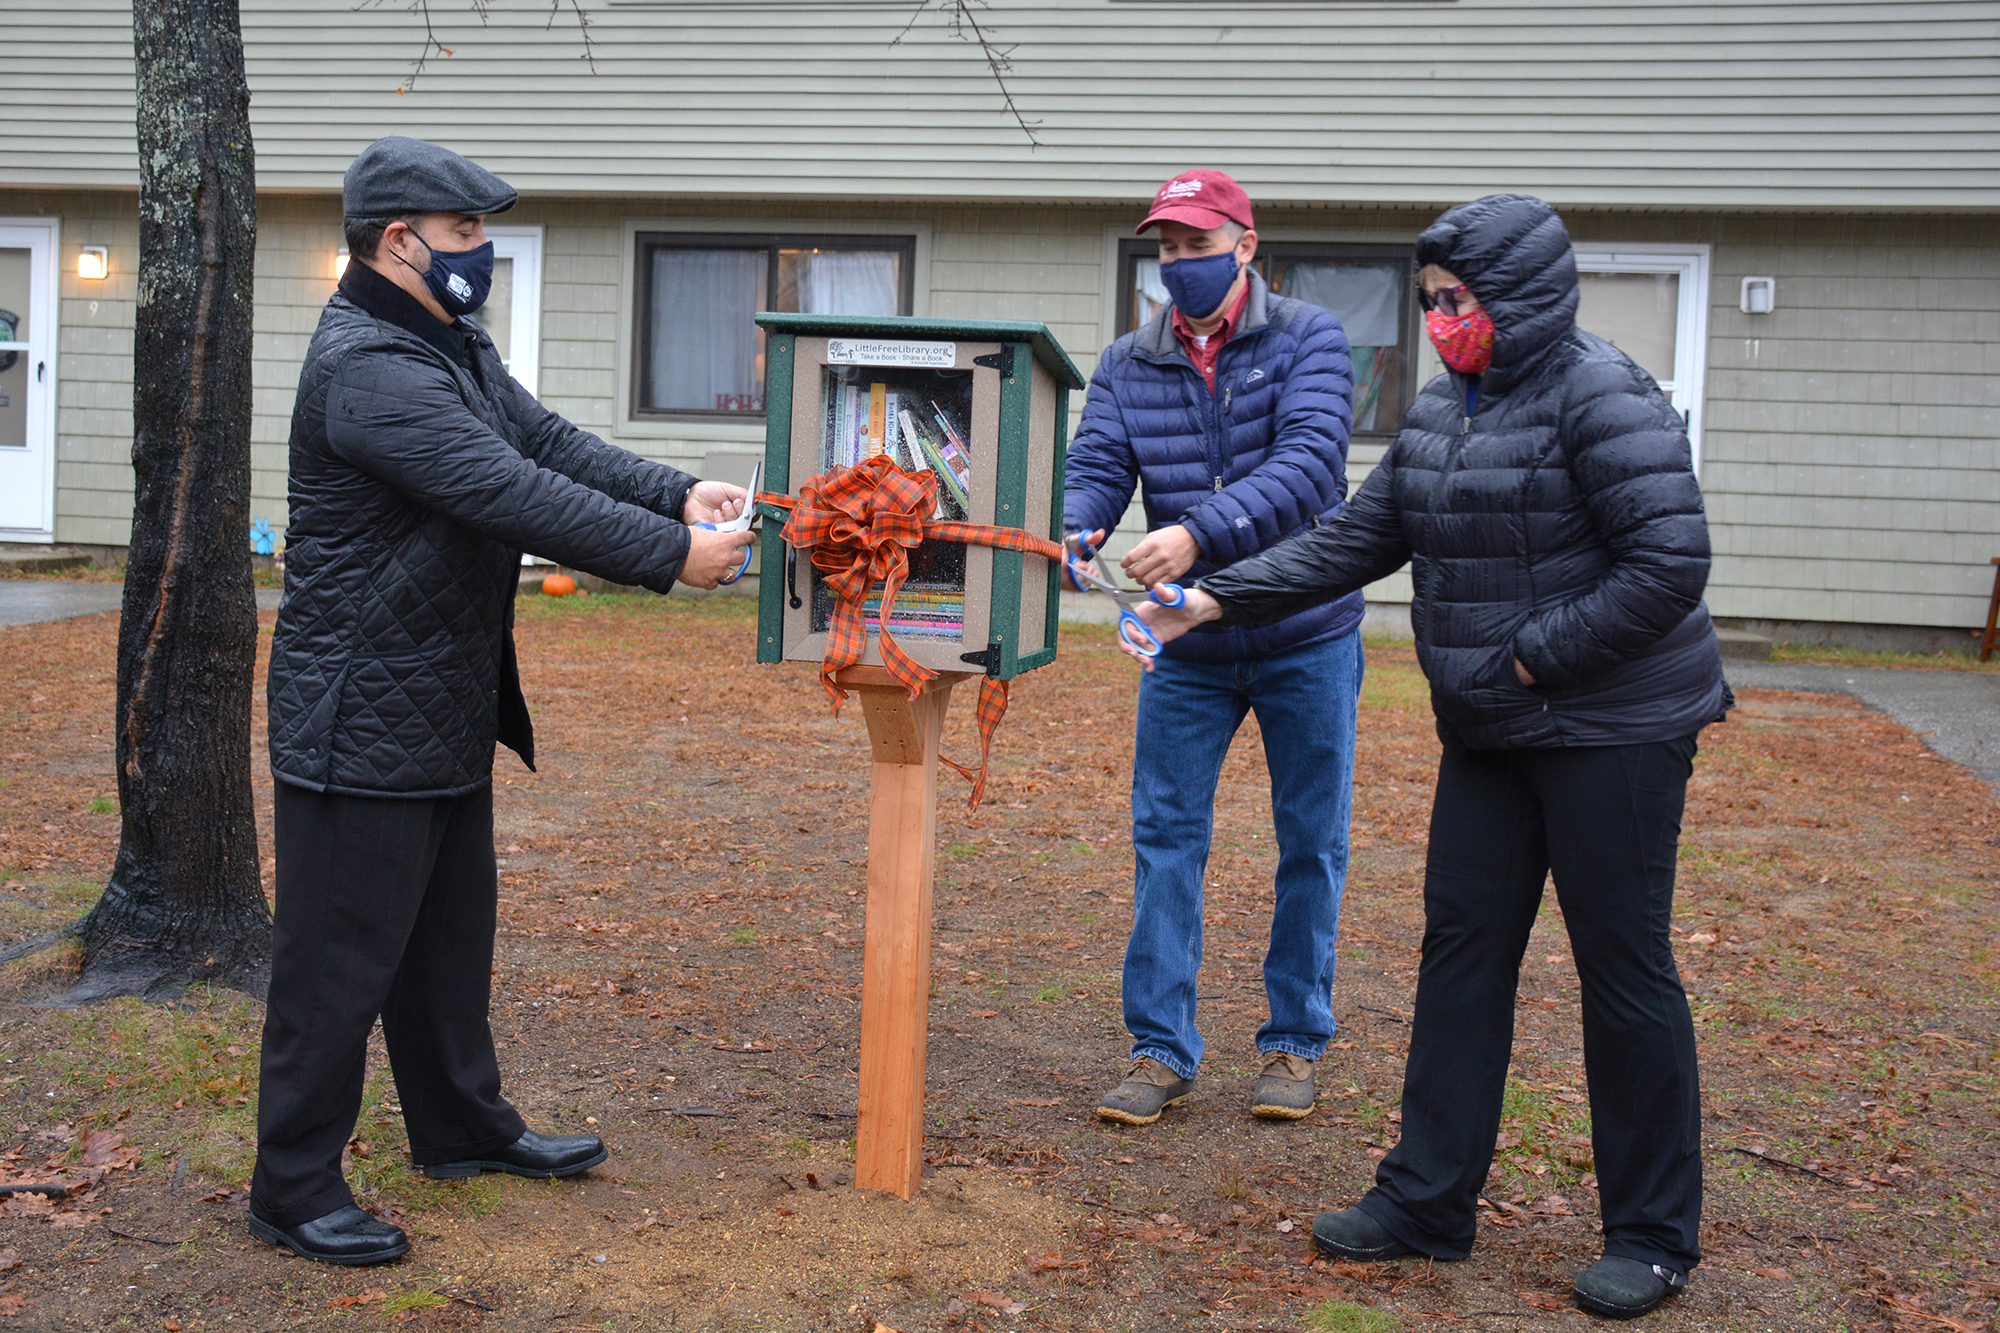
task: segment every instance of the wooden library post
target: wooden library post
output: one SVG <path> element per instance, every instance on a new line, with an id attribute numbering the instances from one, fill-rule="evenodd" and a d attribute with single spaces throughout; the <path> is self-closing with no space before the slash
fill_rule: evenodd
<path id="1" fill-rule="evenodd" d="M 915 701 L 885 668 L 855 665 L 837 674 L 836 681 L 856 693 L 868 726 L 872 750 L 855 1183 L 858 1188 L 886 1190 L 908 1200 L 922 1179 L 938 741 L 952 688 L 965 673 L 945 673 L 930 681 Z"/>

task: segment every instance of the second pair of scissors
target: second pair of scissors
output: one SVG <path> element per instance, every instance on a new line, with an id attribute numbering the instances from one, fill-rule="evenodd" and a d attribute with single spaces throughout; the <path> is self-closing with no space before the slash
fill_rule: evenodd
<path id="1" fill-rule="evenodd" d="M 1099 553 L 1080 541 L 1065 557 L 1071 579 L 1079 589 L 1104 593 L 1118 603 L 1120 609 L 1118 634 L 1122 642 L 1144 657 L 1158 657 L 1163 646 L 1155 633 L 1129 608 L 1149 602 L 1172 608 L 1181 607 L 1186 601 L 1185 589 L 1174 583 L 1159 583 L 1147 592 L 1130 591 L 1120 586 L 1110 572 L 1108 562 L 1099 562 Z"/>

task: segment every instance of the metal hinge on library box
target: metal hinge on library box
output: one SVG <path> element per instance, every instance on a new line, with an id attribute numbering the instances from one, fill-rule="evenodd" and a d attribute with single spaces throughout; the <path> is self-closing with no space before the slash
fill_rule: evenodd
<path id="1" fill-rule="evenodd" d="M 756 316 L 765 335 L 767 436 L 764 489 L 794 494 L 810 478 L 884 454 L 907 471 L 932 470 L 939 480 L 937 505 L 930 519 L 1016 528 L 1059 542 L 1069 393 L 1086 387 L 1078 371 L 1042 323 L 772 314 Z M 1041 555 L 928 539 L 910 553 L 909 572 L 888 623 L 897 644 L 921 665 L 942 672 L 979 672 L 1004 680 L 1055 660 L 1059 568 Z M 767 526 L 760 567 L 759 662 L 822 661 L 836 600 L 814 569 L 810 551 L 793 551 Z M 879 588 L 866 609 L 870 630 L 862 664 L 881 665 Z"/>

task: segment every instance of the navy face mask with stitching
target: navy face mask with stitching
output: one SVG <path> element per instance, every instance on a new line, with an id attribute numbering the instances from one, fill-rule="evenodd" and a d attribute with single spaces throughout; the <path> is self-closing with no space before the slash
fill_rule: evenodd
<path id="1" fill-rule="evenodd" d="M 455 252 L 439 252 L 412 229 L 411 233 L 430 252 L 431 262 L 428 270 L 420 275 L 441 306 L 453 317 L 467 315 L 483 307 L 491 290 L 495 266 L 495 249 L 491 240 L 470 250 Z"/>
<path id="2" fill-rule="evenodd" d="M 1213 255 L 1178 259 L 1161 265 L 1160 277 L 1175 306 L 1186 317 L 1199 320 L 1211 315 L 1222 305 L 1241 268 L 1233 250 Z"/>

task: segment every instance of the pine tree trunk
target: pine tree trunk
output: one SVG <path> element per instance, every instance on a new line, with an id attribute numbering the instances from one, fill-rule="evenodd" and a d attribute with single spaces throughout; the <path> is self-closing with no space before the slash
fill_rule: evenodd
<path id="1" fill-rule="evenodd" d="M 270 919 L 259 878 L 251 783 L 251 709 L 257 628 L 249 549 L 252 304 L 256 210 L 253 150 L 237 0 L 134 0 L 141 229 L 134 377 L 135 504 L 117 655 L 116 755 L 122 816 L 121 842 L 106 893 L 77 930 L 84 946 L 83 974 L 72 999 L 171 992 L 193 981 L 208 980 L 261 994 L 268 979 Z"/>

